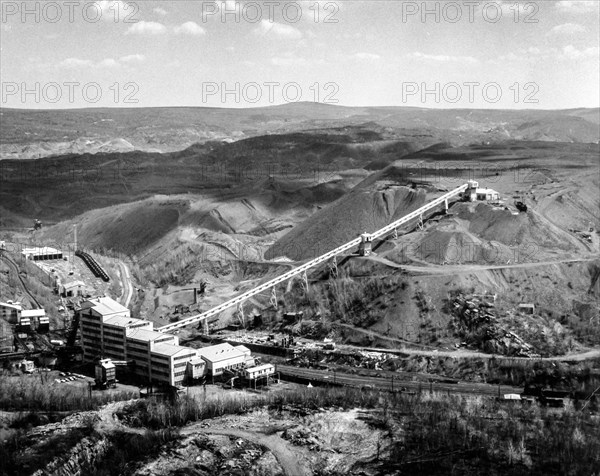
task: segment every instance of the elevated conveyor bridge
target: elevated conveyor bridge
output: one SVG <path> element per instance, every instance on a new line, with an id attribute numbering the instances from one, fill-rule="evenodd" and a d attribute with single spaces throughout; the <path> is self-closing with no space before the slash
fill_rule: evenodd
<path id="1" fill-rule="evenodd" d="M 207 311 L 158 328 L 159 332 L 168 332 L 204 321 L 207 331 L 207 320 L 234 306 L 239 306 L 247 300 L 303 273 L 312 268 L 335 258 L 339 255 L 360 246 L 364 247 L 365 242 L 386 236 L 412 220 L 417 219 L 423 220 L 423 215 L 442 204 L 448 210 L 448 201 L 460 195 L 468 189 L 471 184 L 467 183 L 458 187 L 447 193 L 429 202 L 425 205 L 382 228 L 370 234 L 365 234 L 342 245 L 283 274 L 221 304 Z"/>

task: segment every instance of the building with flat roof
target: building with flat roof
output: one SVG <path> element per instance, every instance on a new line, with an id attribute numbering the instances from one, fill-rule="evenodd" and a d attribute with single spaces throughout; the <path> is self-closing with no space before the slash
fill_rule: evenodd
<path id="1" fill-rule="evenodd" d="M 82 310 L 86 310 L 90 309 L 93 315 L 104 318 L 115 315 L 121 315 L 130 316 L 130 312 L 129 309 L 123 306 L 116 301 L 109 297 L 104 296 L 102 297 L 97 297 L 84 301 L 80 306 Z"/>
<path id="2" fill-rule="evenodd" d="M 4 319 L 0 319 L 0 352 L 14 352 L 14 335 L 13 331 L 12 326 L 8 324 Z"/>
<path id="3" fill-rule="evenodd" d="M 229 344 L 222 344 L 201 349 L 180 346 L 178 337 L 170 334 L 159 332 L 153 329 L 153 323 L 143 319 L 131 318 L 129 310 L 112 299 L 107 297 L 89 299 L 83 302 L 81 308 L 77 311 L 79 316 L 84 354 L 84 360 L 89 361 L 105 358 L 126 362 L 130 371 L 134 374 L 152 382 L 178 386 L 182 385 L 185 379 L 200 379 L 208 372 L 211 376 L 220 375 L 226 370 L 240 369 L 249 365 L 255 365 L 249 349 L 243 346 L 234 347 Z"/>
<path id="4" fill-rule="evenodd" d="M 268 377 L 275 374 L 275 367 L 271 364 L 263 364 L 258 366 L 246 368 L 244 371 L 244 377 L 249 380 L 253 380 Z"/>
<path id="5" fill-rule="evenodd" d="M 46 317 L 46 313 L 44 309 L 36 309 L 28 310 L 23 308 L 20 302 L 7 301 L 6 303 L 0 302 L 0 317 L 11 324 L 21 324 L 21 320 L 27 320 L 31 323 L 36 322 L 40 323 L 40 319 Z"/>
<path id="6" fill-rule="evenodd" d="M 99 357 L 108 357 L 124 361 L 125 333 L 128 326 L 148 327 L 152 328 L 152 323 L 130 318 L 130 310 L 108 297 L 98 297 L 83 302 L 77 312 L 79 318 L 83 349 L 84 360 L 92 361 Z"/>
<path id="7" fill-rule="evenodd" d="M 21 317 L 26 317 L 32 319 L 38 319 L 46 316 L 45 310 L 43 309 L 34 309 L 30 310 L 22 310 L 21 313 Z"/>
<path id="8" fill-rule="evenodd" d="M 519 312 L 527 314 L 531 314 L 531 315 L 535 313 L 535 305 L 532 303 L 520 303 L 518 306 Z"/>
<path id="9" fill-rule="evenodd" d="M 470 201 L 495 201 L 500 200 L 500 193 L 490 188 L 480 187 L 477 181 L 470 180 L 468 183 L 468 187 L 463 194 L 463 197 Z"/>
<path id="10" fill-rule="evenodd" d="M 61 296 L 66 297 L 82 296 L 87 293 L 85 282 L 79 280 L 66 283 L 60 285 L 59 290 Z"/>
<path id="11" fill-rule="evenodd" d="M 173 386 L 180 386 L 186 378 L 186 373 L 187 363 L 193 359 L 197 358 L 197 350 L 192 348 L 166 343 L 160 343 L 155 345 L 151 353 L 151 360 L 150 360 L 152 379 L 155 381 L 161 381 Z"/>
<path id="12" fill-rule="evenodd" d="M 28 259 L 35 261 L 44 260 L 49 260 L 62 259 L 63 255 L 62 251 L 51 247 L 32 247 L 30 248 L 24 248 L 21 253 Z"/>
<path id="13" fill-rule="evenodd" d="M 0 318 L 1 318 L 12 324 L 18 323 L 21 316 L 22 308 L 21 304 L 18 302 L 8 301 L 5 303 L 0 301 Z"/>
<path id="14" fill-rule="evenodd" d="M 145 328 L 135 328 L 128 331 L 126 338 L 126 351 L 127 361 L 134 361 L 135 374 L 150 380 L 160 380 L 161 376 L 152 372 L 152 352 L 157 344 L 168 344 L 179 345 L 178 337 Z M 168 378 L 170 382 L 170 375 Z"/>
<path id="15" fill-rule="evenodd" d="M 198 349 L 198 355 L 207 363 L 207 373 L 212 377 L 222 375 L 224 370 L 228 370 L 232 371 L 244 367 L 250 351 L 245 346 L 239 346 L 235 347 L 228 343 L 225 343 Z"/>

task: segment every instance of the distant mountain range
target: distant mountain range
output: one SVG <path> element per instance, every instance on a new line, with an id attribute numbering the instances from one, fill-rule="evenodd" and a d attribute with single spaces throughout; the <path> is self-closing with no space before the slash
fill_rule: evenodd
<path id="1" fill-rule="evenodd" d="M 600 109 L 530 110 L 433 109 L 400 107 L 347 107 L 303 102 L 259 108 L 234 109 L 228 108 L 101 108 L 62 110 L 42 110 L 0 109 L 0 159 L 30 159 L 70 154 L 143 151 L 150 152 L 172 152 L 213 141 L 231 142 L 258 136 L 316 130 L 333 129 L 331 133 L 344 135 L 346 127 L 360 126 L 384 137 L 397 138 L 403 135 L 422 135 L 427 143 L 443 141 L 453 145 L 463 145 L 475 142 L 494 142 L 507 139 L 543 141 L 597 143 L 600 139 Z"/>

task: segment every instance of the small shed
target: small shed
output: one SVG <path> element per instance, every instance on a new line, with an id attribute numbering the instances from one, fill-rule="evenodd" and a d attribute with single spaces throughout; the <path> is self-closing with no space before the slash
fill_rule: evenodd
<path id="1" fill-rule="evenodd" d="M 83 296 L 86 292 L 86 284 L 82 281 L 78 280 L 76 281 L 70 282 L 60 286 L 60 292 L 63 297 Z"/>
<path id="2" fill-rule="evenodd" d="M 101 386 L 108 385 L 114 385 L 116 382 L 116 368 L 110 359 L 102 359 L 95 365 L 95 379 L 97 384 Z"/>
<path id="3" fill-rule="evenodd" d="M 535 305 L 532 303 L 520 303 L 518 307 L 519 312 L 525 314 L 533 315 L 535 311 Z"/>
<path id="4" fill-rule="evenodd" d="M 371 254 L 372 248 L 373 236 L 368 233 L 363 233 L 360 235 L 361 241 L 359 245 L 359 255 L 362 256 L 368 256 Z"/>
<path id="5" fill-rule="evenodd" d="M 35 368 L 34 362 L 29 360 L 25 360 L 21 361 L 19 366 L 21 371 L 25 373 L 33 373 L 33 372 Z"/>
<path id="6" fill-rule="evenodd" d="M 27 333 L 31 331 L 31 319 L 27 317 L 23 318 L 22 316 L 19 321 L 18 325 L 16 327 L 18 332 L 27 332 Z"/>
<path id="7" fill-rule="evenodd" d="M 194 380 L 199 379 L 205 376 L 206 370 L 206 362 L 200 357 L 194 357 L 187 362 L 186 367 L 186 376 L 190 379 Z"/>
<path id="8" fill-rule="evenodd" d="M 45 333 L 49 332 L 50 328 L 49 317 L 45 316 L 39 318 L 39 322 L 37 330 L 40 333 Z"/>
<path id="9" fill-rule="evenodd" d="M 262 365 L 248 368 L 244 370 L 244 375 L 246 379 L 250 380 L 254 380 L 260 378 L 264 378 L 273 375 L 275 372 L 275 367 L 271 364 L 264 364 Z"/>

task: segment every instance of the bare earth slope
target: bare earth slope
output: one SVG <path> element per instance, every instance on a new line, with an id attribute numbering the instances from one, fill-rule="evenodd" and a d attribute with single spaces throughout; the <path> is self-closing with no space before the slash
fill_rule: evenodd
<path id="1" fill-rule="evenodd" d="M 599 109 L 583 109 L 547 111 L 469 110 L 436 110 L 400 107 L 347 107 L 310 103 L 293 103 L 279 106 L 242 109 L 210 108 L 177 108 L 89 109 L 46 111 L 9 109 L 0 109 L 3 126 L 0 133 L 0 159 L 15 158 L 26 159 L 74 153 L 123 152 L 132 150 L 169 152 L 183 149 L 193 144 L 213 140 L 235 140 L 267 134 L 359 124 L 373 122 L 395 129 L 419 127 L 422 131 L 437 134 L 445 129 L 447 139 L 457 143 L 473 140 L 498 140 L 505 139 L 586 142 L 599 141 L 598 122 Z"/>

